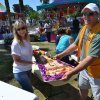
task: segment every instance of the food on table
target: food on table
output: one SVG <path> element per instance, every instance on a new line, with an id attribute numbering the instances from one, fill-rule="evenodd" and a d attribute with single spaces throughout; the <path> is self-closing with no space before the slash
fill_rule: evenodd
<path id="1" fill-rule="evenodd" d="M 52 62 L 52 59 L 47 57 L 48 56 L 42 55 L 40 55 L 39 58 L 40 61 L 38 62 L 42 64 L 48 64 L 46 63 Z"/>
<path id="2" fill-rule="evenodd" d="M 36 55 L 45 55 L 45 51 L 41 50 L 37 49 L 39 50 L 33 50 L 33 54 Z"/>
<path id="3" fill-rule="evenodd" d="M 39 55 L 39 59 L 38 66 L 41 73 L 42 77 L 44 81 L 53 81 L 61 79 L 65 73 L 70 71 L 73 70 L 74 66 L 71 65 L 61 61 L 61 60 L 56 59 L 56 60 L 51 58 L 46 55 Z"/>
<path id="4" fill-rule="evenodd" d="M 61 63 L 61 65 L 58 61 L 57 63 L 57 60 L 54 60 L 50 63 L 45 64 L 46 71 L 46 75 L 53 76 L 59 74 L 63 74 L 67 72 L 72 70 L 73 68 L 67 65 L 65 65 Z"/>
<path id="5" fill-rule="evenodd" d="M 45 57 L 41 56 L 40 57 L 40 63 L 42 64 L 46 64 L 47 63 L 47 59 Z"/>

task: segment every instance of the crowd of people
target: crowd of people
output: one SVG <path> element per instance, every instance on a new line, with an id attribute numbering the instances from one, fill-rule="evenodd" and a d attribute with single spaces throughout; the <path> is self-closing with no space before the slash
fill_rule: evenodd
<path id="1" fill-rule="evenodd" d="M 75 16 L 76 17 L 72 19 L 74 20 L 70 22 L 67 22 L 67 18 L 63 16 L 59 16 L 61 17 L 57 17 L 53 19 L 49 18 L 46 19 L 42 21 L 39 21 L 40 27 L 40 34 L 43 33 L 47 34 L 46 35 L 47 40 L 46 38 L 46 40 L 49 42 L 51 42 L 51 33 L 57 33 L 57 29 L 58 31 L 59 29 L 60 28 L 66 28 L 70 27 L 72 31 L 71 34 L 74 39 L 75 40 L 77 36 L 80 29 L 80 24 L 81 24 L 77 17 Z M 55 30 L 56 32 L 54 32 Z"/>
<path id="2" fill-rule="evenodd" d="M 68 27 L 66 28 L 61 26 L 57 31 L 56 44 L 56 53 L 55 57 L 60 59 L 65 62 L 68 62 L 68 56 L 77 49 L 78 51 L 78 58 L 79 64 L 71 71 L 65 73 L 61 80 L 67 81 L 69 79 L 75 74 L 79 73 L 79 81 L 78 85 L 80 89 L 79 94 L 80 92 L 80 100 L 86 100 L 86 96 L 87 98 L 89 88 L 91 87 L 94 100 L 100 100 L 100 23 L 98 19 L 99 17 L 99 9 L 97 5 L 93 3 L 88 3 L 82 10 L 82 12 L 85 25 L 80 29 L 79 25 L 79 21 L 78 21 L 75 16 L 75 20 L 73 22 L 73 27 Z M 32 55 L 33 57 L 32 51 L 32 47 L 30 43 L 27 27 L 25 23 L 21 20 L 19 20 L 15 22 L 13 30 L 14 38 L 11 47 L 11 53 L 14 61 L 13 66 L 13 71 L 15 79 L 19 82 L 23 89 L 29 91 L 29 92 L 33 92 L 33 90 L 31 80 L 31 74 L 32 64 L 37 63 L 34 61 L 32 61 Z M 52 41 L 51 40 L 50 35 L 52 30 L 52 26 L 50 22 L 50 21 L 47 20 L 43 27 L 45 30 L 48 42 Z M 73 37 L 72 33 L 75 33 L 75 36 Z"/>

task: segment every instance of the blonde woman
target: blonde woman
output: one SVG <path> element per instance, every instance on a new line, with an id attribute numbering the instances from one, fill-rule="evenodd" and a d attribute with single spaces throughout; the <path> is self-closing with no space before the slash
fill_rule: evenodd
<path id="1" fill-rule="evenodd" d="M 13 66 L 13 71 L 15 79 L 19 82 L 23 89 L 30 92 L 33 92 L 32 85 L 30 78 L 31 74 L 32 64 L 36 62 L 32 61 L 32 47 L 30 43 L 28 32 L 26 24 L 20 19 L 18 20 L 14 23 L 13 31 L 14 37 L 11 47 L 11 53 L 14 61 Z"/>

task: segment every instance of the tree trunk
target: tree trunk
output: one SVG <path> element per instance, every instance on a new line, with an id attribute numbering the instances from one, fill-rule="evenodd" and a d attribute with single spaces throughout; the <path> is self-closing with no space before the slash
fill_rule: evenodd
<path id="1" fill-rule="evenodd" d="M 23 13 L 24 11 L 24 7 L 23 0 L 19 0 L 20 9 L 20 13 Z"/>
<path id="2" fill-rule="evenodd" d="M 9 26 L 10 26 L 10 30 L 12 33 L 12 28 L 11 17 L 9 4 L 9 0 L 5 0 L 6 11 L 8 16 Z"/>
<path id="3" fill-rule="evenodd" d="M 20 12 L 21 13 L 25 14 L 24 13 L 25 9 L 23 2 L 23 0 L 19 0 Z M 25 21 L 25 16 L 23 16 L 23 20 Z"/>

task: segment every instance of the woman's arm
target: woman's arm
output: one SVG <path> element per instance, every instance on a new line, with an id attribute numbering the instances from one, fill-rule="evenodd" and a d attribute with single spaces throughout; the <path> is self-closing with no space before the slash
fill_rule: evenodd
<path id="1" fill-rule="evenodd" d="M 17 54 L 12 54 L 13 60 L 16 62 L 14 63 L 23 64 L 35 64 L 37 62 L 33 61 L 26 61 L 21 59 L 20 56 L 16 55 Z"/>

